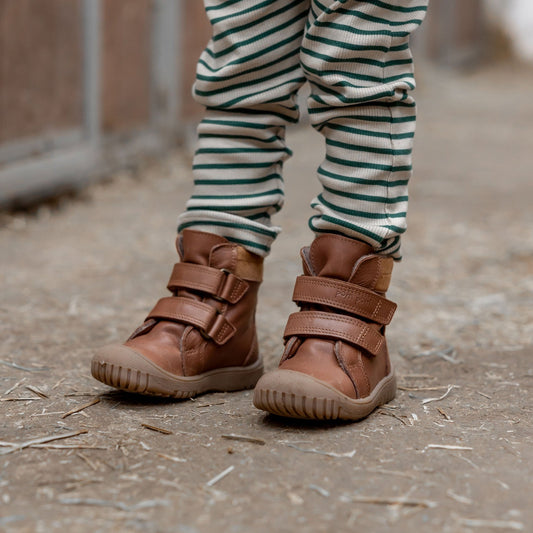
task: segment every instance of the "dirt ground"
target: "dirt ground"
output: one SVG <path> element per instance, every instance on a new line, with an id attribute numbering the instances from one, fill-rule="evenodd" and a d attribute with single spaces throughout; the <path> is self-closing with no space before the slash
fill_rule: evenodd
<path id="1" fill-rule="evenodd" d="M 531 101 L 533 70 L 507 66 L 461 75 L 420 70 L 418 95 L 420 115 L 408 233 L 404 241 L 404 261 L 397 266 L 389 297 L 400 305 L 388 336 L 400 383 L 397 399 L 358 424 L 321 424 L 287 420 L 261 413 L 251 405 L 251 392 L 209 394 L 187 401 L 158 400 L 116 392 L 90 378 L 89 361 L 95 347 L 124 339 L 163 293 L 174 257 L 175 220 L 190 190 L 189 153 L 177 152 L 136 172 L 123 172 L 77 196 L 23 215 L 3 216 L 0 234 L 0 530 L 8 532 L 167 532 L 192 533 L 208 531 L 436 531 L 447 532 L 533 531 L 531 488 L 533 445 L 531 388 L 533 383 L 533 184 L 532 173 L 533 105 Z M 312 239 L 306 224 L 309 201 L 316 187 L 313 171 L 320 161 L 321 137 L 307 128 L 292 129 L 290 137 L 295 156 L 286 166 L 287 207 L 277 220 L 285 229 L 268 261 L 259 314 L 260 341 L 267 369 L 274 368 L 280 355 L 283 324 L 293 306 L 288 297 L 299 269 L 298 249 Z M 249 440 L 233 440 L 230 435 L 243 435 Z"/>

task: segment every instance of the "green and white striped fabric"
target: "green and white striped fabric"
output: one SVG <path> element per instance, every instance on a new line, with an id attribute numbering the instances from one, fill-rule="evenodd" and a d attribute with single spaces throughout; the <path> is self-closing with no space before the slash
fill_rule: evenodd
<path id="1" fill-rule="evenodd" d="M 304 82 L 309 81 L 311 89 L 308 105 L 311 124 L 326 137 L 326 158 L 317 170 L 323 191 L 310 203 L 317 212 L 308 223 L 315 233 L 338 233 L 367 242 L 380 252 L 400 258 L 400 236 L 406 229 L 407 186 L 411 173 L 411 153 L 416 119 L 415 104 L 410 92 L 415 86 L 409 36 L 423 22 L 428 0 L 203 0 L 214 35 L 199 60 L 194 91 L 195 99 L 206 107 L 206 114 L 198 128 L 198 144 L 193 164 L 194 191 L 179 219 L 178 231 L 191 227 L 221 235 L 260 255 L 267 255 L 280 228 L 271 225 L 271 218 L 283 205 L 282 165 L 291 154 L 284 141 L 286 125 L 297 122 L 299 114 L 295 95 Z"/>

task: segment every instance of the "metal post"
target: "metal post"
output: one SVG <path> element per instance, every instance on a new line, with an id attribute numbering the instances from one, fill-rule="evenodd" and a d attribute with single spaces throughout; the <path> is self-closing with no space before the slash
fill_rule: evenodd
<path id="1" fill-rule="evenodd" d="M 84 104 L 84 122 L 87 136 L 90 143 L 97 146 L 100 144 L 101 128 L 101 92 L 100 75 L 101 53 L 101 40 L 100 31 L 101 21 L 100 10 L 101 12 L 100 0 L 83 0 L 83 38 L 84 44 L 83 48 Z"/>
<path id="2" fill-rule="evenodd" d="M 152 28 L 152 98 L 152 118 L 155 127 L 167 140 L 175 134 L 177 124 L 178 102 L 178 65 L 176 56 L 177 52 L 177 25 L 181 2 L 177 0 L 154 0 Z"/>

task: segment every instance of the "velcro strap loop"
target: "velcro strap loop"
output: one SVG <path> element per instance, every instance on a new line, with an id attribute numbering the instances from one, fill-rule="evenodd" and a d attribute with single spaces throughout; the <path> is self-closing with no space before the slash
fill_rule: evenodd
<path id="1" fill-rule="evenodd" d="M 159 300 L 146 319 L 152 318 L 169 320 L 187 324 L 194 326 L 206 337 L 213 340 L 217 345 L 222 345 L 232 338 L 237 329 L 215 308 L 205 303 L 196 301 L 189 298 L 175 297 L 167 297 Z"/>
<path id="2" fill-rule="evenodd" d="M 366 323 L 356 318 L 348 316 L 324 312 L 310 311 L 301 311 L 290 315 L 284 333 L 284 338 L 287 339 L 293 336 L 306 337 L 319 337 L 330 338 L 336 340 L 342 340 L 365 350 L 374 356 L 378 354 L 384 343 L 384 337 L 377 330 Z"/>
<path id="3" fill-rule="evenodd" d="M 248 283 L 228 271 L 206 266 L 189 263 L 175 263 L 167 288 L 174 293 L 177 289 L 184 288 L 200 291 L 208 294 L 215 298 L 234 304 L 238 302 L 248 290 Z"/>
<path id="4" fill-rule="evenodd" d="M 345 281 L 313 276 L 299 276 L 294 287 L 293 300 L 297 303 L 311 303 L 323 305 L 348 312 L 367 319 L 382 325 L 388 325 L 393 317 L 397 304 L 377 294 L 370 290 Z"/>

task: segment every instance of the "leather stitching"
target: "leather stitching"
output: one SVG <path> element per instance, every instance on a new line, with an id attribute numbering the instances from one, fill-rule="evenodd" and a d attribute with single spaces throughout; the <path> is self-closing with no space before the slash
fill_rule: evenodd
<path id="1" fill-rule="evenodd" d="M 206 303 L 176 297 L 161 299 L 147 317 L 149 318 L 170 319 L 194 326 L 214 340 L 218 344 L 223 344 L 229 340 L 235 332 L 235 327 L 229 323 L 223 315 L 223 311 L 218 311 L 213 307 Z M 211 330 L 215 325 L 218 319 L 223 323 L 215 333 L 211 333 Z M 189 312 L 187 312 L 187 307 L 194 309 L 202 315 L 200 316 L 194 316 Z M 177 310 L 165 309 L 166 306 L 173 306 Z M 178 311 L 181 307 L 185 307 L 183 312 Z"/>
<path id="2" fill-rule="evenodd" d="M 334 353 L 338 363 L 341 368 L 349 378 L 354 388 L 355 392 L 356 398 L 360 397 L 358 389 L 357 384 L 351 371 L 350 370 L 350 365 L 346 365 L 346 363 L 342 351 L 342 346 L 343 346 L 342 342 L 335 342 Z"/>
<path id="3" fill-rule="evenodd" d="M 200 265 L 190 265 L 187 263 L 177 263 L 174 267 L 172 274 L 167 287 L 172 291 L 180 287 L 205 292 L 213 296 L 227 300 L 231 303 L 237 303 L 246 292 L 248 288 L 248 284 L 233 274 L 226 274 L 220 270 Z M 195 275 L 203 277 L 204 281 L 192 277 Z M 228 291 L 229 295 L 225 296 Z"/>
<path id="4" fill-rule="evenodd" d="M 301 300 L 308 302 L 329 305 L 357 314 L 361 313 L 365 318 L 376 319 L 382 318 L 386 325 L 392 320 L 396 307 L 394 303 L 378 295 L 373 294 L 361 287 L 355 286 L 350 287 L 348 283 L 340 282 L 334 282 L 319 278 L 313 279 L 306 279 L 302 276 L 297 279 L 293 295 L 293 300 L 297 302 Z M 352 304 L 351 302 L 340 302 L 333 297 L 329 298 L 306 293 L 307 290 L 313 290 L 313 285 L 320 287 L 339 290 L 345 290 L 352 297 L 358 300 Z M 387 304 L 391 306 L 387 313 L 380 314 L 382 306 Z M 360 307 L 365 306 L 376 306 L 372 311 Z"/>
<path id="5" fill-rule="evenodd" d="M 384 339 L 380 333 L 372 329 L 365 323 L 354 318 L 329 313 L 313 312 L 303 312 L 290 315 L 287 323 L 285 337 L 299 336 L 297 334 L 322 335 L 329 337 L 336 336 L 361 347 L 373 354 L 376 355 L 382 347 Z M 329 322 L 338 322 L 360 328 L 357 336 L 352 335 L 348 332 L 335 328 L 333 324 L 327 327 L 308 325 L 305 323 L 313 319 L 326 320 Z M 373 337 L 368 339 L 369 335 Z"/>

